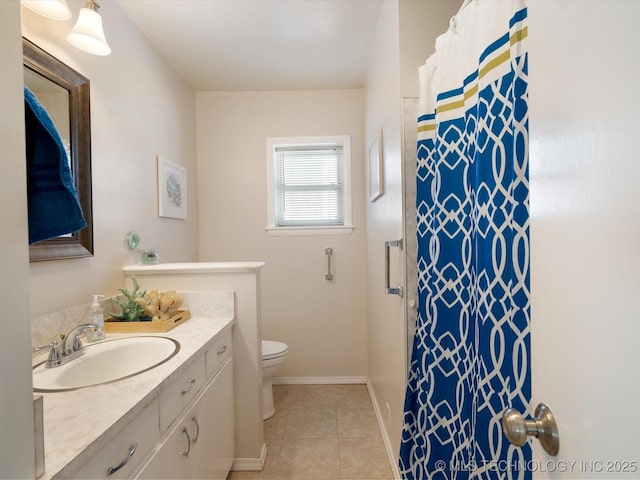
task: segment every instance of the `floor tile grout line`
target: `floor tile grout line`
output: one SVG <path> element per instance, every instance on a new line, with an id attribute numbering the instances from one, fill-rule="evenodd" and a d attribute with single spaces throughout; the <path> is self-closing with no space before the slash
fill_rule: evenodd
<path id="1" fill-rule="evenodd" d="M 340 474 L 340 479 L 344 478 L 343 472 L 342 459 L 341 443 L 340 438 L 340 433 L 338 430 L 338 463 Z M 338 421 L 337 414 L 337 407 L 336 409 L 336 426 Z M 339 428 L 338 425 L 337 428 Z"/>
<path id="2" fill-rule="evenodd" d="M 289 411 L 288 409 L 284 411 L 284 423 L 282 436 L 280 439 L 280 443 L 277 458 L 275 462 L 275 472 L 277 478 L 279 476 L 280 456 L 281 458 L 284 442 L 284 438 L 287 424 L 289 416 Z"/>
<path id="3" fill-rule="evenodd" d="M 339 409 L 366 410 L 371 410 L 370 398 L 367 398 L 366 407 L 363 407 L 361 402 L 352 394 L 348 395 L 341 395 L 334 393 L 331 402 L 333 413 L 333 420 L 337 437 L 335 438 L 338 448 L 338 469 L 340 478 L 346 478 L 342 462 L 343 443 L 348 440 L 367 437 L 351 437 L 347 431 L 343 432 L 345 434 L 344 438 L 340 433 L 339 414 Z M 287 408 L 279 408 L 281 413 L 286 413 L 282 427 L 282 434 L 280 438 L 280 449 L 278 455 L 276 467 L 276 474 L 275 478 L 282 478 L 280 469 L 282 464 L 284 440 L 287 438 L 286 431 L 290 425 L 290 412 L 298 410 L 305 410 L 307 411 L 322 408 L 326 409 L 327 405 L 322 403 L 320 407 L 313 405 L 313 400 L 310 405 L 303 405 L 310 400 L 301 394 L 294 394 L 295 389 L 290 389 L 285 402 Z M 374 425 L 380 428 L 374 415 L 373 420 Z M 296 392 L 304 392 L 304 390 L 300 389 Z M 295 442 L 295 436 L 290 439 Z M 317 391 L 323 391 L 320 389 L 314 389 Z M 282 403 L 282 397 L 280 397 L 280 403 Z M 377 433 L 381 435 L 382 431 Z"/>

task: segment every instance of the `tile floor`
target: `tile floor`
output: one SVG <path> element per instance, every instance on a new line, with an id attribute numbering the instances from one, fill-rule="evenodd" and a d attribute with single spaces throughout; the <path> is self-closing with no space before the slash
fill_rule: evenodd
<path id="1" fill-rule="evenodd" d="M 271 480 L 354 479 L 393 479 L 392 473 L 367 388 L 363 385 L 281 385 L 273 387 L 276 415 L 265 421 L 264 430 L 268 453 L 264 469 L 260 472 L 231 472 L 227 480 L 249 480 L 266 479 Z"/>

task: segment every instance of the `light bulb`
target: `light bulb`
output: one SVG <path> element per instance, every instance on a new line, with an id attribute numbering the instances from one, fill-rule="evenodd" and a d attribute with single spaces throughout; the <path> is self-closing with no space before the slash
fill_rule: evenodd
<path id="1" fill-rule="evenodd" d="M 65 0 L 21 0 L 22 5 L 38 14 L 54 20 L 66 20 L 71 18 L 72 14 Z"/>
<path id="2" fill-rule="evenodd" d="M 105 37 L 102 26 L 102 17 L 97 11 L 98 6 L 93 0 L 89 0 L 80 11 L 78 19 L 71 32 L 67 35 L 67 39 L 72 45 L 81 50 L 91 54 L 104 56 L 111 54 L 111 49 L 108 44 Z"/>

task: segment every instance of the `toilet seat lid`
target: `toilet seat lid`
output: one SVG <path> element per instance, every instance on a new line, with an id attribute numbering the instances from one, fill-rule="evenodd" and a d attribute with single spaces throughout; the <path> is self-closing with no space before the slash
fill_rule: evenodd
<path id="1" fill-rule="evenodd" d="M 267 340 L 262 340 L 262 359 L 268 359 L 282 356 L 288 352 L 288 346 L 284 343 L 275 341 Z"/>

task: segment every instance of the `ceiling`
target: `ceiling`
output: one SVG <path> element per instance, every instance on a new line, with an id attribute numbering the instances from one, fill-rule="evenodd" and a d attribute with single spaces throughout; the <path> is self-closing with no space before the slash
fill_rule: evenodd
<path id="1" fill-rule="evenodd" d="M 375 34 L 383 0 L 118 0 L 121 7 L 175 70 L 197 91 L 237 91 L 359 88 L 363 86 L 367 63 Z"/>

